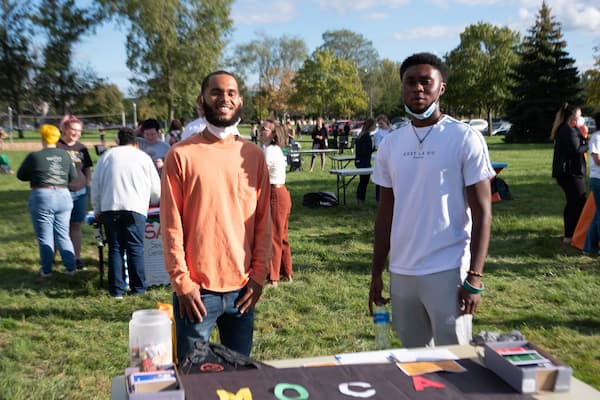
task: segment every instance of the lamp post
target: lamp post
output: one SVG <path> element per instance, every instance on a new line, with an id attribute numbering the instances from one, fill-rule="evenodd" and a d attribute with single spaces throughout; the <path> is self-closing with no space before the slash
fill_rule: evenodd
<path id="1" fill-rule="evenodd" d="M 137 107 L 136 102 L 133 102 L 133 129 L 137 128 Z"/>
<path id="2" fill-rule="evenodd" d="M 370 82 L 370 77 L 369 73 L 368 68 L 364 68 L 365 76 L 365 80 L 367 87 L 369 106 L 369 118 L 373 118 L 373 114 L 372 93 L 372 86 Z"/>
<path id="3" fill-rule="evenodd" d="M 9 105 L 8 110 L 9 127 L 8 125 L 9 132 L 9 140 L 12 145 L 13 141 L 13 132 L 12 134 L 13 128 L 13 110 Z"/>

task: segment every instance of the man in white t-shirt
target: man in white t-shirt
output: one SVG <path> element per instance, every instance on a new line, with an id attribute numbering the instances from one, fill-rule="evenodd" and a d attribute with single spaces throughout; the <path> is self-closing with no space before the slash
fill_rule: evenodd
<path id="1" fill-rule="evenodd" d="M 206 127 L 206 123 L 204 119 L 204 114 L 202 108 L 201 94 L 197 96 L 196 103 L 196 108 L 199 118 L 192 121 L 185 125 L 182 135 L 181 140 L 183 140 L 195 134 L 203 131 Z"/>
<path id="2" fill-rule="evenodd" d="M 402 94 L 406 112 L 411 116 L 411 123 L 405 125 L 383 139 L 375 160 L 373 181 L 381 187 L 379 204 L 375 225 L 375 234 L 369 302 L 371 313 L 373 304 L 380 305 L 390 301 L 382 296 L 383 286 L 382 276 L 389 252 L 390 292 L 392 307 L 392 323 L 405 348 L 432 345 L 466 344 L 470 341 L 472 314 L 477 310 L 483 289 L 482 276 L 489 243 L 491 222 L 491 197 L 490 180 L 495 174 L 490 162 L 486 143 L 482 135 L 467 125 L 441 113 L 437 102 L 445 90 L 448 71 L 446 65 L 436 56 L 427 52 L 409 56 L 401 65 Z"/>
<path id="3" fill-rule="evenodd" d="M 591 139 L 589 143 L 590 175 L 589 185 L 593 195 L 596 208 L 594 216 L 590 222 L 583 251 L 588 254 L 598 254 L 600 249 L 598 245 L 600 238 L 600 130 L 596 130 L 591 136 Z M 597 127 L 600 127 L 600 112 L 598 112 L 593 115 Z"/>

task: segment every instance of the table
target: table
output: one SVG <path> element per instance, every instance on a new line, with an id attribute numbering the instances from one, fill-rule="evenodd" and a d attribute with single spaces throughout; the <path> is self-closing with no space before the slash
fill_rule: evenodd
<path id="1" fill-rule="evenodd" d="M 340 197 L 340 189 L 344 190 L 343 191 L 343 204 L 346 205 L 346 188 L 352 181 L 356 176 L 363 175 L 371 175 L 373 171 L 373 168 L 354 168 L 350 169 L 331 169 L 328 173 L 336 175 L 336 184 L 338 200 Z M 347 181 L 346 177 L 350 177 Z"/>
<path id="2" fill-rule="evenodd" d="M 531 395 L 532 398 L 538 400 L 585 400 L 600 399 L 600 392 L 583 382 L 572 376 L 571 381 L 571 387 L 569 392 L 543 392 Z M 295 368 L 309 365 L 330 364 L 337 363 L 335 355 L 329 356 L 311 357 L 294 359 L 266 361 L 266 363 L 278 369 L 285 368 Z M 460 359 L 467 359 L 473 364 L 483 365 L 482 358 L 483 352 L 483 348 L 466 345 L 453 345 L 455 346 L 437 347 L 436 349 L 448 349 Z M 111 396 L 111 400 L 126 400 L 125 378 L 123 374 L 112 379 Z M 207 393 L 201 388 L 191 385 L 194 389 L 188 389 L 189 394 Z M 191 376 L 181 376 L 185 388 L 186 382 L 192 380 Z M 461 374 L 456 374 L 458 380 Z M 322 367 L 313 367 L 319 369 Z M 303 374 L 298 372 L 299 376 Z"/>
<path id="3" fill-rule="evenodd" d="M 355 156 L 353 155 L 337 155 L 333 156 L 329 156 L 332 162 L 332 168 L 335 169 L 343 169 L 347 167 L 351 162 L 355 160 Z"/>

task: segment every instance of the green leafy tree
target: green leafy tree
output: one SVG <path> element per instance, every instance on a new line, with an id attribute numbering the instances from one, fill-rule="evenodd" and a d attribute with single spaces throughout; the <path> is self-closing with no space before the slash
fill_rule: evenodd
<path id="1" fill-rule="evenodd" d="M 9 106 L 14 110 L 16 115 L 21 114 L 31 88 L 31 79 L 34 67 L 34 63 L 30 48 L 30 40 L 32 33 L 30 21 L 26 13 L 25 4 L 8 0 L 1 0 L 0 5 L 0 98 L 6 99 Z M 23 138 L 23 132 L 19 129 L 19 137 Z"/>
<path id="2" fill-rule="evenodd" d="M 258 74 L 259 80 L 258 89 L 254 103 L 256 107 L 255 114 L 258 119 L 263 119 L 270 115 L 279 115 L 289 110 L 289 99 L 293 90 L 292 81 L 295 74 L 307 56 L 307 50 L 305 42 L 301 38 L 284 36 L 276 38 L 260 33 L 259 38 L 237 46 L 234 51 L 235 55 L 231 62 L 239 73 L 244 76 L 250 73 Z"/>
<path id="3" fill-rule="evenodd" d="M 367 95 L 362 88 L 355 64 L 350 61 L 337 58 L 329 51 L 322 51 L 318 50 L 308 59 L 304 63 L 293 80 L 295 91 L 291 99 L 292 103 L 303 107 L 310 114 L 324 116 L 349 117 L 365 111 L 367 104 Z"/>
<path id="4" fill-rule="evenodd" d="M 378 63 L 379 55 L 372 42 L 360 34 L 347 29 L 341 29 L 333 31 L 327 31 L 322 35 L 323 43 L 317 50 L 322 51 L 327 50 L 331 51 L 334 57 L 354 62 L 361 77 L 374 70 Z"/>
<path id="5" fill-rule="evenodd" d="M 520 40 L 519 34 L 505 27 L 501 28 L 488 23 L 480 23 L 467 27 L 460 37 L 460 44 L 446 56 L 446 61 L 449 67 L 449 79 L 447 92 L 443 100 L 452 104 L 452 109 L 460 115 L 480 114 L 481 111 L 485 111 L 490 128 L 493 114 L 503 112 L 506 101 L 511 98 L 511 88 L 514 84 L 510 77 L 518 61 L 516 50 Z"/>
<path id="6" fill-rule="evenodd" d="M 76 105 L 74 112 L 78 115 L 96 115 L 101 116 L 111 114 L 118 114 L 124 111 L 123 100 L 123 95 L 116 84 L 107 84 L 102 81 L 100 81 L 88 90 L 82 93 Z M 115 115 L 101 119 L 101 122 L 120 123 L 121 119 L 120 115 Z"/>
<path id="7" fill-rule="evenodd" d="M 402 93 L 402 83 L 400 77 L 400 63 L 392 61 L 388 59 L 383 59 L 376 67 L 369 83 L 371 92 L 373 111 L 374 115 L 384 114 L 391 118 L 391 117 L 403 114 Z"/>
<path id="8" fill-rule="evenodd" d="M 544 1 L 540 9 L 534 26 L 530 28 L 519 51 L 520 59 L 513 76 L 516 83 L 512 88 L 513 99 L 509 101 L 507 109 L 507 118 L 513 124 L 506 141 L 532 142 L 547 141 L 549 136 L 556 111 L 565 102 L 581 105 L 581 101 L 578 72 L 573 58 L 569 57 L 565 50 L 566 45 L 561 32 L 560 25 L 550 14 L 550 9 Z"/>
<path id="9" fill-rule="evenodd" d="M 586 101 L 585 108 L 587 112 L 600 111 L 600 45 L 594 48 L 596 53 L 595 57 L 595 67 L 586 71 L 583 75 L 582 80 L 582 84 Z"/>
<path id="10" fill-rule="evenodd" d="M 32 18 L 33 22 L 45 33 L 47 41 L 43 50 L 43 63 L 39 72 L 35 79 L 38 95 L 53 106 L 56 113 L 63 114 L 71 109 L 82 88 L 87 86 L 88 82 L 81 82 L 87 76 L 78 74 L 71 63 L 74 44 L 78 42 L 84 34 L 93 30 L 96 25 L 102 21 L 102 17 L 95 8 L 77 8 L 75 0 L 42 0 Z"/>
<path id="11" fill-rule="evenodd" d="M 229 17 L 232 0 L 126 0 L 108 3 L 118 15 L 125 16 L 129 21 L 131 27 L 127 37 L 127 65 L 137 76 L 130 81 L 138 87 L 138 97 L 146 97 L 147 103 L 157 111 L 163 106 L 166 112 L 156 115 L 172 119 L 175 114 L 179 116 L 194 116 L 194 104 L 200 89 L 201 80 L 209 73 L 215 70 L 220 55 L 224 46 L 225 36 L 229 31 L 232 23 Z"/>

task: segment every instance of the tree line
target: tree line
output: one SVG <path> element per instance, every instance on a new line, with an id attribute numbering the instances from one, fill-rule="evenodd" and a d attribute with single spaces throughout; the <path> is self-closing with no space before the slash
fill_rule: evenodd
<path id="1" fill-rule="evenodd" d="M 32 6 L 16 0 L 0 0 L 0 107 L 10 107 L 18 114 L 107 114 L 130 110 L 134 98 L 141 118 L 156 117 L 164 120 L 193 118 L 202 77 L 220 67 L 238 74 L 245 101 L 245 120 L 260 120 L 272 115 L 282 118 L 319 115 L 331 118 L 362 118 L 383 113 L 391 117 L 403 114 L 398 61 L 380 58 L 372 42 L 360 34 L 346 29 L 323 32 L 323 43 L 309 55 L 304 39 L 290 36 L 274 37 L 259 32 L 254 39 L 231 48 L 226 46 L 233 23 L 230 17 L 231 0 L 99 0 L 84 8 L 74 0 L 38 0 Z M 450 69 L 448 88 L 441 101 L 443 110 L 461 118 L 485 117 L 491 125 L 492 118 L 507 118 L 512 124 L 508 141 L 547 141 L 555 111 L 565 101 L 581 105 L 585 114 L 600 109 L 600 43 L 594 49 L 595 67 L 580 74 L 567 51 L 560 25 L 551 14 L 551 9 L 543 2 L 535 21 L 524 37 L 506 27 L 483 23 L 468 26 L 460 36 L 460 44 L 443 56 Z M 126 31 L 127 65 L 135 77 L 130 80 L 133 89 L 126 99 L 116 86 L 97 76 L 94 71 L 72 64 L 73 46 L 109 19 Z M 46 38 L 41 46 L 34 38 Z"/>

